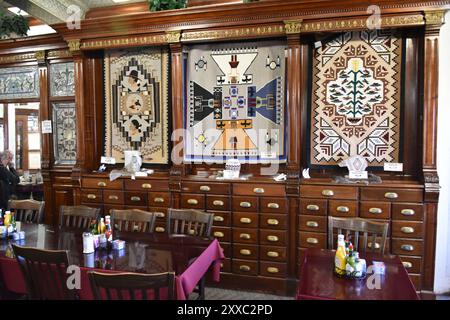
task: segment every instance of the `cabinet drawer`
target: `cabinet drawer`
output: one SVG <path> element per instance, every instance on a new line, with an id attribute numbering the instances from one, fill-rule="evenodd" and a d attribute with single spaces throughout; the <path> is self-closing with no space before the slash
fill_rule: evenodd
<path id="1" fill-rule="evenodd" d="M 110 211 L 115 210 L 121 210 L 125 209 L 125 206 L 121 204 L 105 204 L 103 210 L 103 214 L 106 215 L 110 215 L 113 213 Z"/>
<path id="2" fill-rule="evenodd" d="M 148 206 L 151 207 L 169 207 L 170 205 L 170 193 L 164 192 L 152 192 L 148 193 Z"/>
<path id="3" fill-rule="evenodd" d="M 279 214 L 260 214 L 260 228 L 269 229 L 280 229 L 285 230 L 287 227 L 287 215 Z"/>
<path id="4" fill-rule="evenodd" d="M 200 209 L 204 209 L 205 207 L 205 196 L 200 194 L 181 194 L 181 208 Z"/>
<path id="5" fill-rule="evenodd" d="M 299 245 L 300 247 L 309 248 L 319 248 L 324 249 L 327 247 L 327 243 L 326 234 L 322 233 L 303 232 L 299 232 Z"/>
<path id="6" fill-rule="evenodd" d="M 389 219 L 391 214 L 391 204 L 388 202 L 361 202 L 360 205 L 360 217 L 364 218 L 373 219 Z"/>
<path id="7" fill-rule="evenodd" d="M 256 229 L 238 228 L 234 228 L 233 231 L 233 242 L 236 243 L 240 243 L 257 244 L 258 242 L 258 230 Z"/>
<path id="8" fill-rule="evenodd" d="M 226 183 L 219 183 L 199 182 L 182 182 L 181 186 L 181 190 L 184 192 L 194 193 L 219 194 L 230 194 L 230 184 Z"/>
<path id="9" fill-rule="evenodd" d="M 419 257 L 400 256 L 400 258 L 405 268 L 408 272 L 409 273 L 421 273 L 421 267 L 422 259 Z"/>
<path id="10" fill-rule="evenodd" d="M 397 203 L 393 203 L 393 219 L 398 220 L 409 220 L 422 221 L 423 219 L 423 205 L 421 204 L 398 203 Z"/>
<path id="11" fill-rule="evenodd" d="M 235 183 L 237 184 L 233 184 L 233 194 L 240 195 L 247 195 L 274 196 L 285 196 L 285 188 L 283 184 L 239 184 Z"/>
<path id="12" fill-rule="evenodd" d="M 233 206 L 233 211 L 240 211 L 257 212 L 258 210 L 258 198 L 256 197 L 233 197 L 233 203 L 232 208 Z"/>
<path id="13" fill-rule="evenodd" d="M 392 224 L 392 237 L 405 238 L 422 238 L 423 236 L 423 224 L 422 222 L 400 221 L 393 221 Z"/>
<path id="14" fill-rule="evenodd" d="M 116 190 L 104 190 L 103 193 L 103 199 L 106 204 L 124 204 L 124 193 L 120 191 Z"/>
<path id="15" fill-rule="evenodd" d="M 155 227 L 154 232 L 157 233 L 165 233 L 166 231 L 166 226 L 164 222 L 157 221 L 156 223 L 155 221 Z"/>
<path id="16" fill-rule="evenodd" d="M 168 209 L 169 208 L 150 208 L 149 211 L 154 213 L 156 215 L 157 219 L 158 220 L 166 221 L 166 216 Z"/>
<path id="17" fill-rule="evenodd" d="M 358 215 L 358 203 L 356 202 L 349 201 L 331 200 L 333 201 L 329 201 L 329 203 L 328 214 L 332 216 L 338 217 L 342 217 L 346 218 L 351 217 L 357 217 Z"/>
<path id="18" fill-rule="evenodd" d="M 260 246 L 260 251 L 259 249 L 260 254 L 259 259 L 262 260 L 271 261 L 286 262 L 286 247 L 263 246 Z"/>
<path id="19" fill-rule="evenodd" d="M 234 244 L 233 247 L 233 258 L 244 259 L 257 260 L 259 255 L 258 249 L 257 245 Z"/>
<path id="20" fill-rule="evenodd" d="M 221 264 L 221 268 L 220 270 L 221 272 L 225 272 L 227 273 L 231 272 L 231 263 L 232 265 L 231 259 L 224 259 Z"/>
<path id="21" fill-rule="evenodd" d="M 288 212 L 287 207 L 287 199 L 283 198 L 267 198 L 263 197 L 265 198 L 260 198 L 260 210 L 261 212 L 270 213 L 282 213 L 286 214 Z"/>
<path id="22" fill-rule="evenodd" d="M 226 227 L 219 227 L 213 226 L 212 229 L 211 235 L 216 238 L 221 242 L 230 242 L 232 237 L 231 234 L 231 229 Z"/>
<path id="23" fill-rule="evenodd" d="M 260 262 L 260 275 L 270 277 L 280 277 L 284 278 L 286 276 L 287 272 L 287 266 L 285 263 L 267 262 Z"/>
<path id="24" fill-rule="evenodd" d="M 300 214 L 305 215 L 326 215 L 327 213 L 327 200 L 309 199 L 301 199 L 300 202 Z"/>
<path id="25" fill-rule="evenodd" d="M 210 213 L 214 214 L 213 223 L 214 226 L 230 226 L 231 224 L 231 213 L 227 212 L 213 211 L 207 211 Z"/>
<path id="26" fill-rule="evenodd" d="M 422 240 L 402 239 L 393 239 L 392 242 L 392 252 L 393 254 L 402 255 L 406 255 L 421 256 L 423 253 L 423 244 Z"/>
<path id="27" fill-rule="evenodd" d="M 417 292 L 421 290 L 421 276 L 418 274 L 409 274 L 409 277 L 414 286 Z"/>
<path id="28" fill-rule="evenodd" d="M 301 197 L 310 198 L 316 198 L 339 199 L 345 199 L 356 200 L 358 197 L 358 188 L 354 187 L 329 186 L 322 186 L 304 185 L 300 187 L 300 191 Z"/>
<path id="29" fill-rule="evenodd" d="M 271 230 L 261 230 L 259 231 L 260 239 L 260 244 L 270 245 L 275 246 L 286 246 L 287 240 L 287 232 L 285 231 Z"/>
<path id="30" fill-rule="evenodd" d="M 124 183 L 125 190 L 136 191 L 168 191 L 169 189 L 169 184 L 167 180 L 150 180 L 140 179 L 132 180 L 126 179 Z"/>
<path id="31" fill-rule="evenodd" d="M 147 206 L 147 193 L 141 192 L 125 192 L 125 203 L 126 205 L 137 206 Z"/>
<path id="32" fill-rule="evenodd" d="M 207 195 L 206 198 L 206 208 L 209 210 L 213 210 L 230 211 L 230 198 L 227 196 L 225 196 Z"/>
<path id="33" fill-rule="evenodd" d="M 361 200 L 376 201 L 382 201 L 405 202 L 421 202 L 423 199 L 423 191 L 419 189 L 407 189 L 385 188 L 372 188 L 363 187 L 361 190 Z"/>
<path id="34" fill-rule="evenodd" d="M 249 260 L 233 259 L 232 263 L 232 267 L 233 273 L 247 275 L 251 275 L 256 276 L 258 273 L 258 262 Z"/>
<path id="35" fill-rule="evenodd" d="M 237 212 L 233 212 L 233 226 L 235 227 L 250 228 L 258 228 L 258 214 L 256 213 Z"/>
<path id="36" fill-rule="evenodd" d="M 227 259 L 228 258 L 232 257 L 232 247 L 230 243 L 222 243 L 220 244 L 223 250 L 224 255 Z"/>
<path id="37" fill-rule="evenodd" d="M 102 203 L 103 201 L 103 191 L 99 189 L 83 189 L 81 192 L 81 200 L 82 202 L 91 203 Z"/>
<path id="38" fill-rule="evenodd" d="M 117 189 L 121 190 L 122 188 L 122 184 L 123 180 L 119 179 L 112 181 L 108 180 L 110 179 L 98 178 L 83 178 L 82 181 L 82 187 L 85 188 L 90 188 L 111 189 Z"/>
<path id="39" fill-rule="evenodd" d="M 310 216 L 299 216 L 299 230 L 303 231 L 316 232 L 326 232 L 327 230 L 327 217 L 323 217 L 317 216 L 318 217 Z"/>

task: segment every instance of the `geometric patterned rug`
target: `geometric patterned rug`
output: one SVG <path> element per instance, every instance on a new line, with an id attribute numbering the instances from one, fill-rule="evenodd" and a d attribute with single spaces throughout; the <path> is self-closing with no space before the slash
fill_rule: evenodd
<path id="1" fill-rule="evenodd" d="M 281 296 L 256 292 L 252 292 L 236 290 L 223 289 L 210 287 L 205 287 L 205 300 L 294 300 L 294 297 L 285 296 Z M 188 300 L 192 300 L 196 299 L 196 294 L 191 294 Z"/>

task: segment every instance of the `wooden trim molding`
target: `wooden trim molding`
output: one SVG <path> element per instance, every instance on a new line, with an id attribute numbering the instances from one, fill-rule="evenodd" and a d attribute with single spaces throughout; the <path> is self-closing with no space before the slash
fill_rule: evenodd
<path id="1" fill-rule="evenodd" d="M 68 50 L 59 50 L 49 51 L 47 54 L 47 59 L 51 59 L 66 58 L 71 58 L 72 56 L 71 51 L 67 49 Z"/>
<path id="2" fill-rule="evenodd" d="M 424 17 L 426 25 L 437 25 L 441 26 L 442 25 L 445 23 L 445 10 L 435 10 L 431 11 L 425 11 L 424 13 Z"/>
<path id="3" fill-rule="evenodd" d="M 250 38 L 259 37 L 272 37 L 283 36 L 285 32 L 283 25 L 279 24 L 273 24 L 269 25 L 255 26 L 235 28 L 215 30 L 189 31 L 183 32 L 181 36 L 181 42 L 202 41 L 211 40 L 234 39 Z"/>

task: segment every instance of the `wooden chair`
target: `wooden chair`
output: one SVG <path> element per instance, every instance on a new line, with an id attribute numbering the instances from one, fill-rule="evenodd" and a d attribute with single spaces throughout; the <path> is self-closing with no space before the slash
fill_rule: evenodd
<path id="1" fill-rule="evenodd" d="M 146 232 L 151 233 L 153 232 L 156 219 L 156 215 L 154 213 L 136 209 L 126 210 L 120 210 L 113 209 L 111 212 L 111 223 L 115 230 L 122 231 L 127 231 Z"/>
<path id="2" fill-rule="evenodd" d="M 93 219 L 97 219 L 100 213 L 100 208 L 94 208 L 86 206 L 78 205 L 80 206 L 60 206 L 60 220 L 59 227 L 73 227 L 82 229 L 86 229 L 89 227 L 90 223 Z"/>
<path id="3" fill-rule="evenodd" d="M 149 300 L 149 293 L 153 293 L 153 300 L 161 300 L 165 298 L 170 300 L 174 299 L 174 287 L 175 273 L 173 272 L 154 274 L 122 273 L 117 274 L 94 272 L 90 271 L 88 275 L 93 293 L 95 299 L 100 300 L 136 300 L 140 298 L 143 300 Z M 161 289 L 165 288 L 167 288 L 167 297 L 161 295 Z M 103 290 L 105 294 L 101 294 Z"/>
<path id="4" fill-rule="evenodd" d="M 69 265 L 68 258 L 68 252 L 63 250 L 45 250 L 18 246 L 12 243 L 12 248 L 25 280 L 29 299 L 50 300 L 63 299 L 70 300 L 77 299 L 77 291 L 74 289 L 69 289 L 67 285 L 67 280 L 70 275 L 66 272 Z"/>
<path id="5" fill-rule="evenodd" d="M 333 232 L 336 228 L 339 234 L 344 234 L 348 238 L 354 231 L 354 235 L 351 241 L 356 251 L 366 252 L 369 237 L 371 237 L 371 244 L 369 247 L 373 253 L 378 248 L 382 254 L 384 254 L 389 225 L 389 223 L 383 223 L 373 222 L 369 220 L 358 218 L 338 218 L 330 216 L 328 222 L 328 247 L 333 250 L 335 241 Z M 377 237 L 381 237 L 381 243 L 379 248 L 375 245 Z M 360 246 L 361 239 L 360 238 L 360 233 L 362 233 L 363 246 Z"/>
<path id="6" fill-rule="evenodd" d="M 43 201 L 38 201 L 30 199 L 26 200 L 8 200 L 8 210 L 15 210 L 15 217 L 16 221 L 26 222 L 33 223 L 38 223 L 38 224 L 43 222 L 43 214 L 45 202 Z"/>
<path id="7" fill-rule="evenodd" d="M 168 209 L 167 220 L 166 226 L 168 234 L 182 234 L 194 236 L 205 237 L 210 237 L 213 220 L 214 216 L 213 214 L 200 211 L 192 209 Z"/>

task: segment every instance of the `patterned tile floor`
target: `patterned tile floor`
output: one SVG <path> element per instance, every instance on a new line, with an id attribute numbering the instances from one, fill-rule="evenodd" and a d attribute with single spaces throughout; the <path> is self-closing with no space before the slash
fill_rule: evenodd
<path id="1" fill-rule="evenodd" d="M 293 300 L 295 297 L 281 296 L 275 295 L 262 293 L 258 292 L 252 292 L 233 290 L 216 288 L 210 287 L 205 287 L 205 300 Z M 190 297 L 190 299 L 195 299 L 197 295 L 193 294 Z"/>

